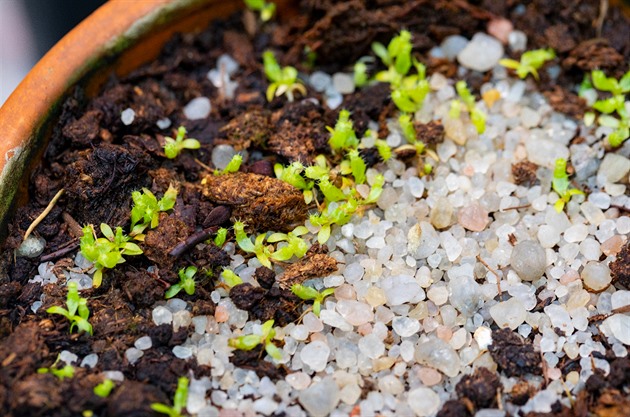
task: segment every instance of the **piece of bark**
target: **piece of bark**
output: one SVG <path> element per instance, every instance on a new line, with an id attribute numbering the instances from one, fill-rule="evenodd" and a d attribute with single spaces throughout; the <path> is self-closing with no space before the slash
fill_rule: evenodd
<path id="1" fill-rule="evenodd" d="M 337 270 L 337 261 L 333 258 L 325 254 L 318 253 L 305 257 L 287 267 L 282 275 L 277 278 L 280 287 L 284 289 L 289 289 L 292 285 L 301 283 L 309 279 L 329 275 Z"/>
<path id="2" fill-rule="evenodd" d="M 208 175 L 203 182 L 203 194 L 215 203 L 230 206 L 232 210 L 232 219 L 242 221 L 250 231 L 291 231 L 295 226 L 303 223 L 307 216 L 307 208 L 301 191 L 289 184 L 278 179 L 252 173 L 239 173 L 223 175 Z"/>

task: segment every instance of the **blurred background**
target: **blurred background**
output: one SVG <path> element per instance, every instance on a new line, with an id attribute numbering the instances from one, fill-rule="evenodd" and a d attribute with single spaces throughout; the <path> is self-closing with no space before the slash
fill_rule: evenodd
<path id="1" fill-rule="evenodd" d="M 107 0 L 0 0 L 0 106 L 31 68 L 53 45 L 82 20 Z"/>

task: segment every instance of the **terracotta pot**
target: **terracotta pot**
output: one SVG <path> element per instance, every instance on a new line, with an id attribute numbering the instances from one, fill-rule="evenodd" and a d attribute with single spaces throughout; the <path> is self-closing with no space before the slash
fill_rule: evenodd
<path id="1" fill-rule="evenodd" d="M 227 16 L 245 5 L 241 0 L 110 0 L 72 30 L 39 61 L 0 109 L 0 131 L 2 135 L 0 142 L 0 237 L 8 221 L 12 207 L 27 200 L 26 185 L 29 172 L 44 151 L 51 130 L 60 112 L 61 104 L 73 86 L 80 84 L 84 86 L 88 96 L 93 96 L 112 72 L 123 75 L 156 57 L 166 41 L 176 32 L 194 32 L 205 28 L 211 20 Z M 288 9 L 289 0 L 276 2 L 279 9 Z"/>

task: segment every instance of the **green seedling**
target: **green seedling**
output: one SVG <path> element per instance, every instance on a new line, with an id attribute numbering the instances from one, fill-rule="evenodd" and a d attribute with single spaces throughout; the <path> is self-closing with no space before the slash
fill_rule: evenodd
<path id="1" fill-rule="evenodd" d="M 294 92 L 298 92 L 306 96 L 307 90 L 298 78 L 298 72 L 294 67 L 288 66 L 281 68 L 274 55 L 271 51 L 264 51 L 263 56 L 264 72 L 271 83 L 268 88 L 266 94 L 267 101 L 272 101 L 274 97 L 279 97 L 285 94 L 289 102 L 294 101 Z"/>
<path id="2" fill-rule="evenodd" d="M 358 149 L 353 149 L 348 152 L 348 156 L 350 164 L 351 171 L 356 184 L 363 184 L 366 180 L 366 173 L 367 167 L 365 162 L 359 153 Z"/>
<path id="3" fill-rule="evenodd" d="M 399 35 L 391 39 L 387 47 L 378 42 L 373 42 L 372 47 L 373 51 L 389 69 L 380 73 L 376 76 L 380 81 L 393 82 L 397 79 L 407 74 L 412 65 L 412 58 L 411 54 L 412 48 L 412 36 L 410 32 L 406 30 L 402 30 Z"/>
<path id="4" fill-rule="evenodd" d="M 498 62 L 504 67 L 515 70 L 516 73 L 519 78 L 524 79 L 530 74 L 537 80 L 539 80 L 538 70 L 543 66 L 545 62 L 552 60 L 556 57 L 555 51 L 550 48 L 546 49 L 540 49 L 524 52 L 521 56 L 519 61 L 512 59 L 502 59 Z"/>
<path id="5" fill-rule="evenodd" d="M 254 243 L 244 230 L 244 225 L 241 221 L 234 222 L 234 230 L 237 243 L 242 250 L 246 252 L 255 254 L 260 263 L 264 266 L 271 269 L 271 260 L 282 262 L 288 260 L 294 256 L 299 258 L 304 256 L 308 248 L 307 243 L 300 237 L 309 231 L 303 226 L 298 227 L 288 234 L 282 233 L 273 233 L 267 238 L 266 233 L 261 233 L 255 238 Z M 265 240 L 269 243 L 274 243 L 284 241 L 288 244 L 275 251 L 272 245 L 265 244 Z"/>
<path id="6" fill-rule="evenodd" d="M 97 288 L 102 284 L 103 272 L 105 268 L 112 269 L 118 264 L 126 262 L 123 255 L 128 256 L 139 255 L 143 253 L 139 246 L 129 241 L 131 237 L 124 235 L 121 227 L 117 227 L 115 234 L 107 224 L 101 222 L 100 229 L 104 237 L 96 238 L 95 231 L 93 225 L 88 225 L 83 228 L 83 235 L 80 240 L 80 249 L 83 256 L 88 260 L 93 263 L 96 269 L 93 279 L 93 286 Z"/>
<path id="7" fill-rule="evenodd" d="M 377 150 L 379 155 L 383 161 L 388 161 L 392 156 L 392 150 L 385 140 L 379 139 L 378 138 L 375 142 L 375 146 Z"/>
<path id="8" fill-rule="evenodd" d="M 74 366 L 67 364 L 59 369 L 58 365 L 60 358 L 59 354 L 54 363 L 48 368 L 38 368 L 37 371 L 38 374 L 43 374 L 50 373 L 62 381 L 66 378 L 73 378 L 75 371 Z"/>
<path id="9" fill-rule="evenodd" d="M 195 291 L 195 287 L 196 283 L 194 277 L 198 270 L 195 266 L 189 266 L 189 267 L 180 269 L 178 273 L 179 279 L 181 281 L 173 285 L 166 291 L 165 296 L 166 299 L 169 299 L 175 296 L 183 290 L 189 295 L 193 295 Z"/>
<path id="10" fill-rule="evenodd" d="M 351 197 L 350 199 L 339 204 L 335 202 L 328 204 L 322 212 L 310 215 L 309 220 L 314 226 L 318 226 L 321 228 L 318 232 L 318 243 L 325 244 L 330 239 L 332 224 L 343 225 L 349 222 L 353 214 L 357 211 L 359 204 L 357 200 Z"/>
<path id="11" fill-rule="evenodd" d="M 552 185 L 552 189 L 558 194 L 559 198 L 554 205 L 555 210 L 560 213 L 564 208 L 564 207 L 571 199 L 575 195 L 584 195 L 583 191 L 574 188 L 570 188 L 570 183 L 568 175 L 566 171 L 567 161 L 561 157 L 555 160 L 555 168 L 553 174 Z"/>
<path id="12" fill-rule="evenodd" d="M 331 133 L 331 137 L 329 139 L 329 144 L 333 152 L 339 153 L 345 150 L 356 148 L 359 145 L 359 141 L 354 130 L 352 120 L 350 120 L 350 112 L 344 109 L 340 111 L 339 116 L 334 128 L 327 126 L 327 130 Z"/>
<path id="13" fill-rule="evenodd" d="M 278 163 L 274 164 L 274 172 L 277 178 L 301 190 L 302 190 L 306 204 L 310 204 L 314 197 L 313 193 L 314 181 L 310 181 L 304 178 L 303 174 L 305 170 L 303 164 L 298 161 L 296 161 L 285 167 Z"/>
<path id="14" fill-rule="evenodd" d="M 266 233 L 259 234 L 255 239 L 254 244 L 251 239 L 244 230 L 244 223 L 237 221 L 233 225 L 235 236 L 235 238 L 239 248 L 245 252 L 255 254 L 257 258 L 263 266 L 272 269 L 270 258 L 272 253 L 269 246 L 264 244 Z"/>
<path id="15" fill-rule="evenodd" d="M 242 163 L 243 157 L 239 154 L 235 154 L 230 161 L 223 170 L 219 171 L 220 170 L 214 170 L 214 175 L 223 175 L 238 172 Z"/>
<path id="16" fill-rule="evenodd" d="M 227 269 L 223 269 L 221 276 L 226 284 L 229 288 L 233 288 L 234 286 L 242 284 L 243 282 L 242 278 L 235 273 L 231 270 Z"/>
<path id="17" fill-rule="evenodd" d="M 620 146 L 624 141 L 630 137 L 630 115 L 625 97 L 630 91 L 630 71 L 626 72 L 623 77 L 619 80 L 612 77 L 606 77 L 603 71 L 596 70 L 591 72 L 592 86 L 598 90 L 610 93 L 611 97 L 597 101 L 593 104 L 593 108 L 603 114 L 597 118 L 599 125 L 609 127 L 615 130 L 609 135 L 608 139 L 611 146 L 616 147 Z M 591 112 L 585 113 L 585 123 L 590 119 L 591 124 L 595 115 Z M 584 86 L 588 89 L 589 85 Z"/>
<path id="18" fill-rule="evenodd" d="M 383 187 L 385 180 L 384 176 L 381 174 L 377 174 L 373 180 L 370 191 L 368 195 L 365 199 L 360 201 L 361 205 L 366 205 L 375 204 L 378 200 L 383 191 Z"/>
<path id="19" fill-rule="evenodd" d="M 312 50 L 308 45 L 304 47 L 303 52 L 303 59 L 302 64 L 305 68 L 309 69 L 313 69 L 315 65 L 317 59 L 317 55 L 316 51 Z"/>
<path id="20" fill-rule="evenodd" d="M 159 201 L 150 190 L 143 188 L 141 192 L 135 190 L 132 194 L 133 206 L 131 212 L 131 230 L 130 235 L 135 237 L 136 240 L 143 240 L 145 236 L 141 233 L 148 227 L 152 229 L 158 226 L 159 222 L 159 216 L 161 212 L 165 212 L 172 209 L 176 203 L 177 191 L 171 184 L 162 198 Z"/>
<path id="21" fill-rule="evenodd" d="M 461 100 L 452 100 L 449 116 L 456 119 L 460 117 L 461 108 L 463 104 L 468 112 L 471 120 L 477 131 L 480 134 L 484 132 L 486 127 L 486 114 L 479 109 L 476 105 L 476 102 L 465 81 L 461 80 L 456 83 L 456 90 Z"/>
<path id="22" fill-rule="evenodd" d="M 320 244 L 324 244 L 330 238 L 332 226 L 336 224 L 341 226 L 349 222 L 353 215 L 356 213 L 360 206 L 364 206 L 376 203 L 382 193 L 385 180 L 383 174 L 377 174 L 374 179 L 370 191 L 365 199 L 357 199 L 348 194 L 345 201 L 331 202 L 320 212 L 310 215 L 309 220 L 312 225 L 320 227 L 317 238 Z"/>
<path id="23" fill-rule="evenodd" d="M 183 149 L 188 149 L 190 150 L 199 149 L 201 145 L 197 139 L 191 138 L 184 139 L 187 132 L 184 126 L 180 126 L 177 131 L 176 138 L 174 139 L 170 137 L 165 137 L 164 151 L 167 158 L 171 159 L 175 159 L 179 155 Z"/>
<path id="24" fill-rule="evenodd" d="M 318 185 L 319 189 L 324 197 L 325 201 L 330 202 L 336 202 L 346 200 L 348 197 L 342 190 L 333 184 L 327 175 L 319 179 Z"/>
<path id="25" fill-rule="evenodd" d="M 325 155 L 321 154 L 314 158 L 314 164 L 305 168 L 304 174 L 308 179 L 318 180 L 326 176 L 330 176 L 330 169 Z"/>
<path id="26" fill-rule="evenodd" d="M 420 68 L 417 75 L 411 75 L 403 78 L 399 85 L 394 86 L 391 96 L 392 100 L 400 111 L 408 113 L 414 113 L 421 109 L 425 99 L 430 90 L 428 82 L 425 78 L 424 67 L 422 64 L 418 63 L 417 68 Z"/>
<path id="27" fill-rule="evenodd" d="M 372 44 L 372 50 L 389 69 L 376 74 L 376 80 L 389 83 L 392 90 L 391 96 L 392 100 L 400 111 L 408 113 L 414 113 L 421 109 L 423 103 L 426 96 L 430 91 L 428 82 L 426 79 L 426 67 L 412 56 L 412 34 L 408 31 L 404 30 L 397 36 L 391 39 L 387 47 L 377 42 Z M 408 75 L 412 65 L 416 70 L 416 74 Z"/>
<path id="28" fill-rule="evenodd" d="M 417 137 L 416 132 L 411 116 L 408 114 L 401 114 L 399 117 L 399 124 L 404 137 L 406 138 L 409 143 L 415 144 L 417 141 Z"/>
<path id="29" fill-rule="evenodd" d="M 304 226 L 300 226 L 288 233 L 273 233 L 267 238 L 267 242 L 271 243 L 284 242 L 288 243 L 271 254 L 271 258 L 277 261 L 286 261 L 290 259 L 294 256 L 300 258 L 304 256 L 308 250 L 309 246 L 304 239 L 299 237 L 308 233 L 308 229 Z"/>
<path id="30" fill-rule="evenodd" d="M 367 74 L 367 64 L 362 60 L 356 62 L 353 68 L 354 83 L 357 87 L 361 87 L 365 86 L 368 82 L 369 78 Z"/>
<path id="31" fill-rule="evenodd" d="M 165 404 L 159 403 L 151 403 L 151 409 L 159 413 L 168 415 L 170 417 L 183 417 L 182 411 L 186 406 L 188 394 L 189 379 L 185 377 L 179 377 L 177 387 L 174 397 L 173 402 L 173 406 L 169 406 Z"/>
<path id="32" fill-rule="evenodd" d="M 263 22 L 266 22 L 272 19 L 276 9 L 275 3 L 271 2 L 267 2 L 264 0 L 245 0 L 245 4 L 250 10 L 255 11 L 260 13 L 260 17 Z"/>
<path id="33" fill-rule="evenodd" d="M 216 233 L 213 241 L 216 246 L 220 248 L 223 247 L 223 246 L 226 241 L 227 237 L 228 229 L 222 227 L 218 229 Z"/>
<path id="34" fill-rule="evenodd" d="M 102 398 L 106 398 L 108 397 L 115 386 L 115 383 L 110 379 L 106 378 L 104 381 L 99 384 L 95 386 L 93 390 L 94 394 Z"/>
<path id="35" fill-rule="evenodd" d="M 269 320 L 262 324 L 261 334 L 251 334 L 229 339 L 228 342 L 229 346 L 239 350 L 243 350 L 248 351 L 253 349 L 262 344 L 264 347 L 267 354 L 274 359 L 278 360 L 282 359 L 282 355 L 279 349 L 274 344 L 272 340 L 276 333 L 273 327 L 274 323 L 274 320 Z"/>
<path id="36" fill-rule="evenodd" d="M 76 326 L 80 330 L 92 335 L 93 331 L 92 326 L 88 321 L 89 315 L 89 310 L 87 306 L 87 299 L 79 296 L 77 283 L 73 281 L 68 283 L 68 290 L 66 302 L 67 309 L 59 306 L 51 306 L 45 311 L 50 314 L 57 314 L 61 315 L 70 321 L 70 332 L 72 332 Z"/>
<path id="37" fill-rule="evenodd" d="M 306 286 L 299 284 L 295 284 L 291 287 L 291 291 L 297 296 L 303 300 L 313 300 L 313 313 L 319 317 L 321 309 L 321 305 L 326 297 L 331 296 L 334 292 L 334 288 L 329 288 L 319 292 L 315 289 L 311 287 Z"/>

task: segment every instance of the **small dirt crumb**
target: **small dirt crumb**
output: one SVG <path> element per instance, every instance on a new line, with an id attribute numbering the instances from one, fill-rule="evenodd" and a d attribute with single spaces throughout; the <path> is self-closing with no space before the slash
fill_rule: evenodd
<path id="1" fill-rule="evenodd" d="M 610 269 L 612 277 L 614 282 L 626 288 L 630 289 L 630 242 L 623 247 L 617 256 L 615 260 L 610 265 Z"/>
<path id="2" fill-rule="evenodd" d="M 111 397 L 108 403 L 107 416 L 146 416 L 154 414 L 150 408 L 150 404 L 155 403 L 164 403 L 168 404 L 169 400 L 163 392 L 158 388 L 152 385 L 126 380 L 114 393 Z"/>
<path id="3" fill-rule="evenodd" d="M 508 377 L 517 376 L 521 376 L 529 373 L 534 374 L 541 374 L 540 357 L 539 353 L 534 351 L 534 348 L 531 342 L 522 338 L 518 333 L 514 332 L 507 328 L 493 331 L 492 336 L 492 343 L 488 348 L 491 355 L 494 360 L 498 365 L 500 370 L 504 371 Z"/>
<path id="4" fill-rule="evenodd" d="M 237 285 L 231 289 L 229 294 L 230 298 L 236 307 L 242 310 L 249 310 L 254 305 L 258 304 L 265 295 L 266 291 L 264 288 L 259 287 L 255 287 L 251 284 L 246 283 Z"/>
<path id="5" fill-rule="evenodd" d="M 316 154 L 315 147 L 312 138 L 315 133 L 312 126 L 299 125 L 295 125 L 286 120 L 280 124 L 276 133 L 272 135 L 268 142 L 269 150 L 288 159 L 289 162 L 299 161 L 306 165 L 311 164 L 313 159 Z"/>
<path id="6" fill-rule="evenodd" d="M 445 131 L 441 121 L 437 120 L 425 124 L 421 123 L 413 123 L 416 131 L 416 138 L 420 141 L 424 142 L 428 146 L 434 146 L 444 141 Z"/>
<path id="7" fill-rule="evenodd" d="M 574 48 L 576 45 L 574 38 L 571 34 L 567 25 L 561 23 L 548 27 L 544 32 L 546 38 L 549 46 L 558 52 L 563 53 L 567 52 Z"/>
<path id="8" fill-rule="evenodd" d="M 524 405 L 529 399 L 533 393 L 532 387 L 525 381 L 520 381 L 515 384 L 510 393 L 511 400 L 513 404 L 518 405 Z"/>
<path id="9" fill-rule="evenodd" d="M 250 351 L 236 350 L 230 361 L 237 367 L 252 370 L 254 370 L 259 377 L 268 376 L 272 381 L 276 381 L 282 379 L 286 376 L 286 369 L 283 367 L 278 367 L 272 363 L 261 359 L 266 355 L 262 346 L 260 346 Z"/>
<path id="10" fill-rule="evenodd" d="M 63 401 L 63 388 L 52 374 L 33 374 L 18 382 L 13 388 L 11 403 L 11 408 L 15 411 L 17 415 L 40 416 L 44 416 L 49 412 L 60 407 Z"/>
<path id="11" fill-rule="evenodd" d="M 583 71 L 589 72 L 595 69 L 600 69 L 604 71 L 608 74 L 610 71 L 624 66 L 624 57 L 612 47 L 603 39 L 591 39 L 582 42 L 574 49 L 570 53 L 568 57 L 563 62 L 563 66 L 566 68 L 576 67 Z"/>
<path id="12" fill-rule="evenodd" d="M 167 215 L 163 213 L 160 217 L 159 225 L 154 229 L 147 232 L 143 247 L 145 256 L 149 259 L 161 265 L 170 265 L 173 261 L 169 253 L 177 244 L 186 239 L 191 232 L 188 226 L 182 221 L 176 217 Z"/>
<path id="13" fill-rule="evenodd" d="M 459 397 L 465 397 L 472 401 L 477 409 L 496 407 L 497 392 L 502 386 L 497 374 L 485 368 L 482 367 L 475 370 L 472 375 L 465 375 L 456 386 L 456 391 Z"/>
<path id="14" fill-rule="evenodd" d="M 97 138 L 99 136 L 100 128 L 100 122 L 103 117 L 103 113 L 99 110 L 90 110 L 85 113 L 77 120 L 71 122 L 63 128 L 63 135 L 69 139 L 74 146 L 81 148 L 89 146 L 90 142 Z"/>
<path id="15" fill-rule="evenodd" d="M 546 91 L 543 93 L 554 110 L 568 115 L 576 119 L 581 119 L 583 116 L 586 108 L 586 104 L 585 100 L 575 94 L 568 91 L 561 86 L 555 85 L 552 90 Z"/>
<path id="16" fill-rule="evenodd" d="M 273 127 L 270 121 L 270 112 L 258 109 L 253 109 L 239 115 L 231 120 L 224 126 L 220 130 L 221 133 L 225 134 L 230 144 L 238 151 L 249 148 L 252 145 L 259 147 L 264 147 L 271 134 Z"/>
<path id="17" fill-rule="evenodd" d="M 463 402 L 459 400 L 448 400 L 443 406 L 439 412 L 438 411 L 437 417 L 470 417 L 473 415 Z"/>
<path id="18" fill-rule="evenodd" d="M 304 257 L 297 262 L 288 266 L 285 270 L 282 276 L 277 279 L 281 288 L 289 289 L 292 285 L 301 283 L 308 279 L 325 276 L 328 275 L 337 270 L 337 261 L 333 258 L 324 254 L 312 254 L 314 255 Z"/>
<path id="19" fill-rule="evenodd" d="M 265 231 L 271 230 L 278 231 L 291 231 L 296 224 L 301 224 L 307 217 L 307 208 L 302 193 L 296 188 L 280 180 L 252 173 L 236 173 L 227 175 L 208 175 L 204 181 L 204 195 L 214 202 L 227 205 L 232 207 L 232 219 L 243 221 L 250 230 Z"/>
<path id="20" fill-rule="evenodd" d="M 512 175 L 513 175 L 515 184 L 520 185 L 525 184 L 532 185 L 536 182 L 537 178 L 536 172 L 539 166 L 529 161 L 522 161 L 512 165 Z"/>
<path id="21" fill-rule="evenodd" d="M 276 273 L 273 270 L 263 266 L 256 269 L 253 277 L 259 284 L 262 288 L 269 289 L 272 287 L 275 282 Z"/>
<path id="22" fill-rule="evenodd" d="M 597 404 L 593 408 L 595 415 L 602 417 L 630 416 L 630 400 L 627 395 L 617 390 L 611 389 L 603 392 L 597 400 Z"/>

